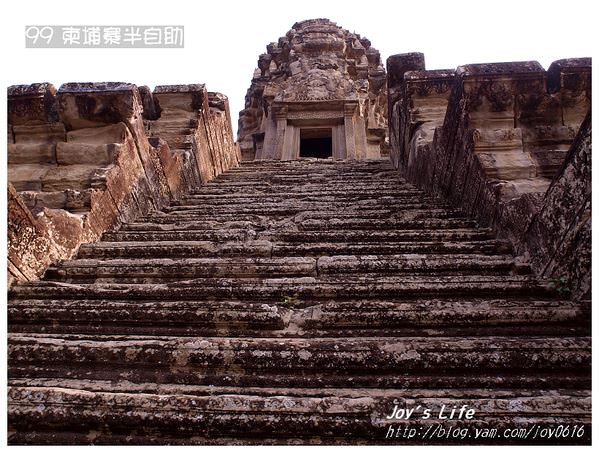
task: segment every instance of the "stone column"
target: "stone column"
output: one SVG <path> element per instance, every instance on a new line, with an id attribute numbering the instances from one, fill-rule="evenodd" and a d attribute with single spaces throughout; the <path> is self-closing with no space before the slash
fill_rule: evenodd
<path id="1" fill-rule="evenodd" d="M 341 124 L 333 127 L 332 132 L 332 155 L 334 159 L 346 159 L 345 135 L 344 126 Z"/>
<path id="2" fill-rule="evenodd" d="M 273 112 L 271 111 L 268 117 L 265 122 L 265 133 L 263 145 L 261 150 L 256 150 L 255 160 L 269 159 L 273 159 L 275 154 L 276 143 L 277 125 L 277 121 Z"/>
<path id="3" fill-rule="evenodd" d="M 283 141 L 283 151 L 281 156 L 281 160 L 291 160 L 295 159 L 299 157 L 296 153 L 295 145 L 296 141 L 296 136 L 299 132 L 299 128 L 295 127 L 290 124 L 286 124 L 284 136 Z M 299 146 L 297 152 L 299 153 Z"/>
<path id="4" fill-rule="evenodd" d="M 293 159 L 297 159 L 299 158 L 300 150 L 300 133 L 301 129 L 298 127 L 294 127 L 292 150 L 292 157 Z"/>
<path id="5" fill-rule="evenodd" d="M 366 141 L 366 125 L 363 116 L 359 114 L 359 109 L 356 109 L 356 113 L 354 115 L 354 137 L 356 149 L 356 158 L 361 160 L 367 158 L 366 149 L 367 144 Z"/>
<path id="6" fill-rule="evenodd" d="M 345 131 L 346 153 L 346 159 L 357 159 L 356 152 L 355 138 L 354 121 L 354 117 L 355 111 L 357 107 L 357 102 L 347 102 L 344 106 L 344 121 Z"/>
<path id="7" fill-rule="evenodd" d="M 283 157 L 287 124 L 287 108 L 284 106 L 275 109 L 274 114 L 275 115 L 276 129 L 274 149 L 274 154 L 273 158 L 280 161 Z"/>

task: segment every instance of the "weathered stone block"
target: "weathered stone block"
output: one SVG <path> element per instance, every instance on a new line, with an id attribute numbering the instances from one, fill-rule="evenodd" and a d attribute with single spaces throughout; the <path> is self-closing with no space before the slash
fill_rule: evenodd
<path id="1" fill-rule="evenodd" d="M 96 165 L 69 165 L 65 166 L 58 166 L 50 168 L 41 178 L 42 186 L 42 191 L 61 191 L 69 189 L 82 190 L 89 188 L 92 184 L 93 177 L 102 172 Z"/>
<path id="2" fill-rule="evenodd" d="M 564 89 L 576 91 L 589 91 L 585 93 L 590 97 L 592 62 L 592 58 L 572 58 L 557 60 L 552 63 L 547 71 L 547 83 L 549 92 L 554 93 Z"/>
<path id="3" fill-rule="evenodd" d="M 8 165 L 17 164 L 49 164 L 56 163 L 55 150 L 55 145 L 49 144 L 19 144 L 8 144 Z"/>
<path id="4" fill-rule="evenodd" d="M 71 212 L 77 213 L 78 212 L 86 212 L 90 211 L 91 207 L 91 197 L 93 192 L 93 188 L 88 190 L 80 191 L 69 189 L 64 192 L 66 196 L 65 205 L 65 209 Z"/>
<path id="5" fill-rule="evenodd" d="M 208 97 L 204 84 L 190 84 L 188 85 L 166 85 L 156 86 L 153 95 L 158 108 L 162 111 L 182 110 L 189 112 L 196 112 L 204 108 L 206 102 Z"/>
<path id="6" fill-rule="evenodd" d="M 431 181 L 433 176 L 435 161 L 433 142 L 435 129 L 442 125 L 445 115 L 449 96 L 454 83 L 455 75 L 453 70 L 421 70 L 417 71 L 408 71 L 404 73 L 402 85 L 397 88 L 400 92 L 394 105 L 389 107 L 393 110 L 393 120 L 390 124 L 395 147 L 391 152 L 392 160 L 397 166 L 401 160 L 406 167 L 406 171 L 411 176 L 421 178 L 425 181 Z"/>
<path id="7" fill-rule="evenodd" d="M 37 83 L 29 85 L 13 85 L 8 88 L 8 122 L 13 125 L 33 125 L 38 124 L 53 123 L 58 121 L 56 97 L 56 90 L 52 84 L 48 83 Z"/>
<path id="8" fill-rule="evenodd" d="M 591 58 L 576 58 L 574 59 L 564 59 L 553 62 L 547 72 L 548 78 L 548 88 L 550 93 L 555 93 L 559 98 L 561 103 L 563 114 L 563 121 L 564 125 L 569 125 L 575 128 L 579 127 L 591 106 L 591 87 L 592 83 L 591 70 Z"/>
<path id="9" fill-rule="evenodd" d="M 128 83 L 112 82 L 105 83 L 67 83 L 62 85 L 58 91 L 59 113 L 60 118 L 68 130 L 97 127 L 120 122 L 129 123 L 141 115 L 143 109 L 140 96 L 136 86 Z"/>
<path id="10" fill-rule="evenodd" d="M 101 166 L 105 166 L 114 162 L 116 154 L 119 153 L 120 145 L 116 143 L 100 144 L 99 145 L 87 143 L 58 143 L 56 147 L 56 162 L 60 165 L 76 165 L 85 164 Z"/>
<path id="11" fill-rule="evenodd" d="M 23 164 L 21 165 L 12 165 L 8 167 L 8 179 L 14 186 L 17 191 L 28 191 L 26 190 L 40 191 L 42 184 L 42 178 L 52 169 L 56 167 L 52 165 L 28 164 Z"/>
<path id="12" fill-rule="evenodd" d="M 44 208 L 53 209 L 66 209 L 67 194 L 62 191 L 58 192 L 21 192 L 20 194 L 33 212 L 41 212 Z"/>
<path id="13" fill-rule="evenodd" d="M 396 87 L 402 84 L 404 78 L 404 74 L 409 71 L 421 71 L 425 70 L 425 58 L 423 53 L 413 52 L 412 53 L 396 54 L 387 58 L 387 69 L 388 79 L 387 81 L 388 87 Z"/>
<path id="14" fill-rule="evenodd" d="M 120 144 L 124 142 L 128 135 L 128 130 L 125 123 L 120 122 L 118 123 L 102 127 L 86 128 L 68 132 L 67 135 L 66 141 L 70 143 L 101 144 L 108 144 L 115 143 Z"/>
<path id="15" fill-rule="evenodd" d="M 55 143 L 66 140 L 66 131 L 62 123 L 46 123 L 48 124 L 34 125 L 18 125 L 12 126 L 13 135 L 15 143 Z"/>

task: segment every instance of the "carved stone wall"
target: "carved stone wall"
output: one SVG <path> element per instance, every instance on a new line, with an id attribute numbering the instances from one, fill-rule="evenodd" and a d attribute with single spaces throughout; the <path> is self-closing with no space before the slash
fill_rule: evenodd
<path id="1" fill-rule="evenodd" d="M 125 83 L 67 83 L 56 90 L 50 83 L 8 87 L 9 271 L 9 283 L 37 279 L 51 262 L 73 256 L 80 244 L 97 240 L 102 233 L 149 211 L 159 209 L 169 202 L 239 162 L 239 152 L 233 141 L 227 98 L 218 94 L 208 94 L 202 85 L 159 87 L 153 95 L 146 86 L 140 90 L 134 85 Z M 183 129 L 178 122 L 183 116 L 175 98 L 186 98 L 192 94 L 196 103 L 185 106 L 190 137 L 180 135 Z M 167 126 L 152 129 L 151 123 Z M 155 119 L 144 121 L 144 115 Z M 164 106 L 160 107 L 161 96 Z"/>
<path id="2" fill-rule="evenodd" d="M 546 72 L 537 62 L 494 63 L 459 66 L 456 71 L 447 70 L 425 71 L 423 54 L 399 54 L 388 59 L 388 80 L 391 146 L 391 157 L 395 166 L 402 169 L 409 180 L 435 194 L 447 199 L 470 215 L 476 216 L 482 224 L 495 227 L 499 235 L 512 241 L 518 253 L 527 256 L 529 239 L 523 238 L 529 224 L 540 208 L 552 180 L 563 166 L 580 125 L 590 108 L 591 92 L 591 59 L 572 59 L 556 61 Z M 532 262 L 538 272 L 545 272 L 540 259 Z M 590 173 L 578 167 L 580 177 L 589 177 Z M 577 159 L 577 165 L 588 165 L 584 159 Z M 562 236 L 554 231 L 552 237 Z"/>
<path id="3" fill-rule="evenodd" d="M 358 159 L 380 156 L 387 153 L 385 71 L 378 52 L 373 48 L 368 40 L 339 27 L 327 19 L 314 19 L 296 23 L 290 31 L 276 43 L 267 45 L 267 53 L 260 55 L 257 68 L 246 96 L 245 109 L 240 112 L 238 138 L 243 158 L 247 160 L 260 159 L 292 159 L 298 157 L 301 128 L 329 128 L 333 145 L 332 157 Z"/>

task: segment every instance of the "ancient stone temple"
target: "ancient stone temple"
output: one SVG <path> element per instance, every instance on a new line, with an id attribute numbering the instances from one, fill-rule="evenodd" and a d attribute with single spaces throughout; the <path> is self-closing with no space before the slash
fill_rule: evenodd
<path id="1" fill-rule="evenodd" d="M 127 83 L 66 83 L 56 90 L 49 82 L 8 88 L 8 442 L 12 444 L 155 444 L 201 445 L 310 444 L 591 444 L 591 59 L 558 59 L 547 70 L 535 61 L 462 65 L 455 69 L 427 70 L 420 52 L 389 56 L 386 74 L 371 43 L 323 19 L 300 22 L 261 58 L 240 118 L 239 142 L 234 143 L 227 97 L 198 84 L 140 87 Z M 386 155 L 386 116 L 390 150 Z M 548 438 L 547 429 L 564 434 Z M 411 419 L 397 414 L 412 409 Z"/>
<path id="2" fill-rule="evenodd" d="M 260 55 L 257 68 L 246 96 L 245 109 L 240 113 L 238 137 L 243 160 L 264 159 L 290 160 L 302 157 L 313 157 L 343 159 L 362 159 L 379 157 L 387 153 L 386 128 L 386 98 L 385 71 L 378 52 L 367 39 L 341 28 L 326 18 L 297 22 L 285 36 L 267 46 L 267 53 Z"/>

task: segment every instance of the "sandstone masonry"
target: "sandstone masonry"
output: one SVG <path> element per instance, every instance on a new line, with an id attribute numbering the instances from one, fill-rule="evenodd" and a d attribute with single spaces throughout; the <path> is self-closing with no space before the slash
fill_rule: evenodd
<path id="1" fill-rule="evenodd" d="M 73 256 L 80 244 L 95 241 L 106 231 L 138 216 L 160 208 L 198 185 L 211 179 L 226 169 L 236 165 L 239 159 L 237 148 L 233 141 L 227 99 L 223 95 L 207 92 L 203 85 L 157 87 L 154 93 L 127 83 L 65 83 L 58 91 L 49 83 L 13 86 L 8 89 L 8 177 L 9 181 L 8 254 L 9 285 L 14 282 L 36 280 L 51 262 Z"/>
<path id="2" fill-rule="evenodd" d="M 246 96 L 245 109 L 240 113 L 238 139 L 244 159 L 295 159 L 299 157 L 332 157 L 338 159 L 361 159 L 379 157 L 387 153 L 385 70 L 378 51 L 373 48 L 367 39 L 341 28 L 327 19 L 315 19 L 296 23 L 286 36 L 267 46 L 267 53 L 260 55 L 257 68 Z M 321 146 L 321 155 L 313 154 L 313 147 Z"/>
<path id="3" fill-rule="evenodd" d="M 423 55 L 418 53 L 393 55 L 387 60 L 390 122 L 391 160 L 416 185 L 452 202 L 514 244 L 518 255 L 532 262 L 537 272 L 568 283 L 572 292 L 582 291 L 581 297 L 589 297 L 590 286 L 587 282 L 590 274 L 590 255 L 571 253 L 581 247 L 590 251 L 589 235 L 585 233 L 576 237 L 577 245 L 571 244 L 573 231 L 587 231 L 590 226 L 590 162 L 586 156 L 590 149 L 590 125 L 589 121 L 578 132 L 591 107 L 591 60 L 587 58 L 558 60 L 546 72 L 536 61 L 466 65 L 453 70 L 425 70 Z M 560 220 L 560 225 L 541 227 L 539 216 L 561 217 L 567 212 L 576 212 L 575 216 Z M 559 266 L 551 265 L 555 254 L 570 261 Z M 539 235 L 535 241 L 530 238 L 532 229 Z M 556 196 L 557 187 L 561 187 L 563 198 Z M 539 241 L 546 243 L 541 249 L 533 245 Z M 571 189 L 576 195 L 567 195 Z"/>
<path id="4" fill-rule="evenodd" d="M 298 23 L 260 58 L 240 116 L 239 147 L 233 142 L 227 98 L 198 84 L 150 88 L 118 83 L 17 86 L 9 87 L 9 276 L 8 313 L 8 439 L 11 444 L 327 444 L 484 443 L 591 444 L 591 60 L 582 58 L 555 61 L 546 72 L 536 61 L 463 65 L 454 70 L 426 70 L 422 53 L 396 54 L 387 60 L 387 76 L 370 42 L 322 18 Z M 421 437 L 438 423 L 443 430 L 569 428 L 568 436 L 541 439 L 492 437 Z M 440 409 L 467 405 L 475 414 L 472 420 L 392 419 L 394 408 Z M 395 435 L 410 428 L 421 433 L 415 438 Z"/>

